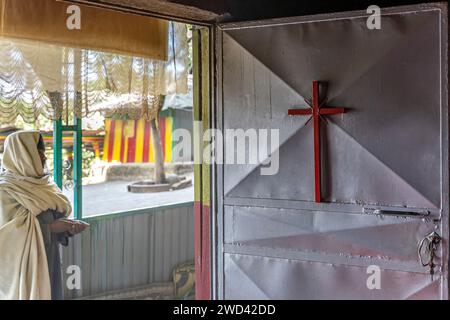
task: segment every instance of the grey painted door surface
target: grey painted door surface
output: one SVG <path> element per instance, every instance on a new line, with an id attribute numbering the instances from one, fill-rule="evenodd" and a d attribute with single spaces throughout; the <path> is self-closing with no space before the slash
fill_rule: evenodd
<path id="1" fill-rule="evenodd" d="M 218 116 L 220 129 L 279 129 L 279 172 L 274 175 L 261 175 L 260 164 L 226 164 L 219 167 L 218 191 L 219 197 L 217 259 L 214 265 L 218 298 L 230 299 L 438 299 L 447 298 L 448 186 L 447 9 L 443 4 L 382 9 L 380 30 L 369 30 L 366 23 L 368 15 L 365 11 L 239 24 L 222 25 L 218 30 L 216 42 L 218 69 Z M 306 108 L 306 101 L 312 98 L 313 80 L 321 81 L 319 98 L 331 107 L 345 107 L 347 113 L 323 116 L 321 123 L 321 204 L 314 201 L 314 127 L 308 116 L 288 116 L 288 108 Z M 418 246 L 421 240 L 435 229 L 444 240 L 437 246 L 435 276 L 431 279 L 428 267 L 423 267 L 419 261 Z M 379 289 L 375 279 L 379 269 Z M 428 252 L 421 251 L 425 261 Z M 228 145 L 224 142 L 225 159 Z"/>

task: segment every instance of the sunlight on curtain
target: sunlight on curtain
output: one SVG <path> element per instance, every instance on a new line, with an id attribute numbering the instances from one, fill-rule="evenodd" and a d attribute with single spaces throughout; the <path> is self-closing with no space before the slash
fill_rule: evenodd
<path id="1" fill-rule="evenodd" d="M 153 119 L 157 114 L 160 96 L 179 93 L 184 94 L 189 90 L 187 85 L 189 53 L 186 24 L 170 23 L 168 29 L 168 57 L 166 61 L 92 50 L 74 48 L 29 40 L 8 38 L 4 37 L 0 38 L 0 123 L 12 123 L 20 115 L 26 123 L 33 122 L 40 115 L 53 119 L 66 115 L 68 110 L 74 108 L 77 116 L 85 117 L 95 112 L 107 111 L 131 118 L 142 118 Z M 62 96 L 62 104 L 51 103 L 49 96 L 50 92 L 59 92 Z M 76 92 L 81 98 L 81 103 L 73 103 Z"/>

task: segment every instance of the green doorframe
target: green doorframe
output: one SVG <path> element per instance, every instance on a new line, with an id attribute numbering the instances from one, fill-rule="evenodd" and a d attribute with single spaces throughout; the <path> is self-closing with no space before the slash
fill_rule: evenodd
<path id="1" fill-rule="evenodd" d="M 82 150 L 82 119 L 77 117 L 75 121 L 74 142 L 74 195 L 74 215 L 75 219 L 80 220 L 82 219 L 82 157 L 83 159 Z"/>
<path id="2" fill-rule="evenodd" d="M 62 191 L 63 186 L 62 183 L 63 182 L 62 165 L 62 121 L 61 119 L 57 119 L 53 121 L 53 156 L 54 154 L 53 161 L 53 165 L 54 181 Z"/>
<path id="3" fill-rule="evenodd" d="M 211 45 L 212 29 L 203 27 L 197 27 L 193 29 L 193 66 L 194 108 L 193 112 L 194 122 L 194 200 L 195 246 L 196 300 L 209 300 L 213 298 L 213 292 L 212 287 L 213 281 L 212 266 L 214 257 L 212 248 L 214 228 L 213 224 L 213 218 L 211 191 L 212 168 L 213 166 L 203 162 L 203 155 L 205 148 L 209 147 L 210 141 L 203 141 L 203 133 L 207 130 L 211 128 L 211 100 L 212 96 L 211 61 Z M 212 159 L 208 159 L 210 163 Z"/>
<path id="4" fill-rule="evenodd" d="M 62 125 L 62 119 L 55 119 L 53 125 L 54 129 L 53 134 L 54 160 L 54 179 L 59 188 L 63 189 L 63 166 L 62 164 L 63 132 L 73 132 L 74 136 L 73 138 L 74 144 L 73 152 L 74 154 L 74 164 L 73 168 L 74 182 L 74 217 L 77 221 L 82 219 L 82 118 L 75 118 L 75 125 Z"/>

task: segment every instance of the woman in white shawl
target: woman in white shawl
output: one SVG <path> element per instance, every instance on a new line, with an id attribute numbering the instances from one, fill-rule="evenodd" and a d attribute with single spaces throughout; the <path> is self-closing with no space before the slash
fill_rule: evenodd
<path id="1" fill-rule="evenodd" d="M 71 214 L 71 205 L 67 199 L 44 171 L 46 157 L 42 137 L 38 131 L 19 131 L 8 136 L 5 142 L 0 177 L 0 299 L 62 299 L 62 283 L 58 242 L 67 244 L 67 237 L 71 236 L 84 230 L 85 225 L 77 221 L 63 219 Z"/>

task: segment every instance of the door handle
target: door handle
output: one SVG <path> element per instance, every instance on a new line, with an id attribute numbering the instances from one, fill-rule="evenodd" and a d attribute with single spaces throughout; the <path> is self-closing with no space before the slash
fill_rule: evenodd
<path id="1" fill-rule="evenodd" d="M 389 210 L 370 208 L 364 208 L 364 213 L 368 214 L 381 215 L 391 216 L 422 217 L 426 217 L 430 215 L 430 211 L 425 210 L 417 211 L 411 211 L 393 210 Z"/>

